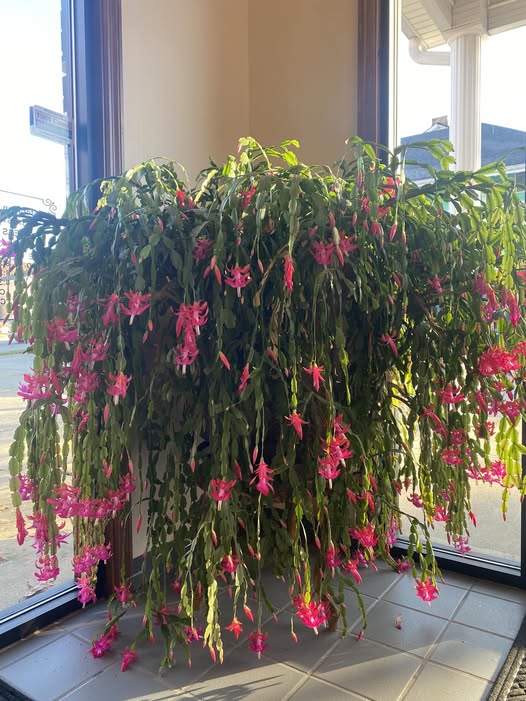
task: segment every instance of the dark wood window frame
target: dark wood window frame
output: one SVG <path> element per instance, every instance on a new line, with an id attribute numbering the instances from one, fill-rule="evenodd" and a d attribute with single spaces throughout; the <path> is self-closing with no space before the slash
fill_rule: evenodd
<path id="1" fill-rule="evenodd" d="M 384 145 L 388 144 L 390 115 L 389 92 L 390 49 L 389 34 L 390 0 L 358 0 L 358 67 L 357 103 L 358 109 L 357 132 L 362 139 Z"/>

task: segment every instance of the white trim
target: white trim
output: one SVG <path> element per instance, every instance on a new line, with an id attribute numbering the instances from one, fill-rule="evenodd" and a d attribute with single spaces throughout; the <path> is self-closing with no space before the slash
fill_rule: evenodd
<path id="1" fill-rule="evenodd" d="M 433 51 L 425 50 L 417 37 L 409 38 L 409 53 L 412 60 L 421 65 L 437 65 L 446 66 L 450 65 L 450 51 Z"/>

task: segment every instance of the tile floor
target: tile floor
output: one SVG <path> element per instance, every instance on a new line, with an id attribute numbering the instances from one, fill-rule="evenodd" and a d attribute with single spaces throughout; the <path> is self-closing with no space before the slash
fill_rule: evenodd
<path id="1" fill-rule="evenodd" d="M 290 617 L 285 594 L 277 589 L 282 605 L 277 624 L 271 617 L 264 628 L 269 632 L 269 648 L 260 660 L 248 650 L 246 640 L 237 644 L 231 635 L 225 642 L 224 665 L 213 664 L 207 651 L 198 646 L 193 649 L 191 670 L 183 652 L 178 666 L 158 674 L 160 645 L 137 648 L 141 658 L 125 673 L 120 672 L 120 655 L 115 651 L 96 661 L 89 655 L 89 641 L 98 634 L 106 615 L 102 604 L 74 615 L 0 653 L 0 677 L 38 701 L 222 701 L 285 701 L 343 701 L 371 699 L 382 701 L 432 701 L 453 698 L 457 701 L 480 701 L 487 696 L 526 612 L 526 592 L 447 573 L 438 599 L 429 606 L 416 598 L 412 579 L 381 566 L 378 573 L 365 571 L 361 589 L 368 614 L 368 626 L 362 640 L 356 639 L 361 627 L 359 609 L 350 591 L 347 602 L 350 631 L 343 640 L 341 634 L 324 632 L 318 636 L 297 624 L 298 644 L 290 638 Z M 123 648 L 140 621 L 141 613 L 135 610 L 130 618 L 122 620 L 119 648 Z M 401 630 L 394 622 L 401 615 Z"/>

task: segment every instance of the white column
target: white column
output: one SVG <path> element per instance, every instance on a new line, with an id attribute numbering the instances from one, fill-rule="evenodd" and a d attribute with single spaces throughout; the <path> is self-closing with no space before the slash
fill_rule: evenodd
<path id="1" fill-rule="evenodd" d="M 471 33 L 453 37 L 449 41 L 451 52 L 451 100 L 450 139 L 454 144 L 457 170 L 475 170 L 480 167 L 481 157 L 481 129 L 480 106 L 481 78 L 481 50 L 482 36 L 478 33 Z"/>

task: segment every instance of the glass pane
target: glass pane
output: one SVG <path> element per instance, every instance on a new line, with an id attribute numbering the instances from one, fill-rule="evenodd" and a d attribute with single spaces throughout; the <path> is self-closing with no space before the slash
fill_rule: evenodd
<path id="1" fill-rule="evenodd" d="M 2 67 L 2 109 L 0 117 L 0 150 L 2 167 L 0 171 L 0 208 L 19 205 L 62 214 L 68 191 L 68 146 L 30 133 L 30 106 L 37 105 L 60 114 L 64 112 L 62 40 L 62 0 L 0 0 L 0 24 L 3 30 L 0 45 L 0 60 Z M 15 514 L 11 502 L 8 467 L 9 446 L 25 402 L 16 393 L 33 360 L 20 342 L 8 343 L 10 328 L 8 322 L 0 326 L 0 579 L 0 619 L 6 613 L 6 609 L 34 595 L 46 587 L 35 579 L 35 561 L 38 555 L 31 546 L 32 530 L 23 547 L 19 547 L 16 538 Z M 59 561 L 62 571 L 56 583 L 71 581 L 72 536 L 61 549 Z M 8 270 L 0 272 L 0 324 L 6 319 L 5 303 L 7 286 L 10 282 Z M 29 502 L 24 502 L 22 510 L 26 516 L 30 513 Z M 0 229 L 0 239 L 6 233 Z"/>
<path id="2" fill-rule="evenodd" d="M 526 159 L 524 151 L 511 152 L 518 147 L 526 147 L 526 92 L 517 89 L 517 77 L 526 72 L 526 56 L 524 49 L 526 38 L 526 26 L 510 30 L 482 39 L 480 108 L 481 124 L 481 161 L 483 166 L 506 156 L 507 173 L 524 190 Z M 411 43 L 402 31 L 399 37 L 397 64 L 398 111 L 397 118 L 398 143 L 408 143 L 433 138 L 449 139 L 451 122 L 451 68 L 446 65 L 432 65 L 434 51 L 449 52 L 448 44 L 438 46 L 430 52 L 420 52 L 415 41 Z M 510 492 L 505 523 L 501 513 L 502 488 L 498 485 L 471 480 L 472 510 L 477 518 L 477 526 L 470 529 L 471 554 L 492 561 L 520 564 L 521 505 L 517 494 Z M 449 546 L 442 523 L 434 523 L 433 539 L 436 544 Z M 427 172 L 410 165 L 405 173 L 410 180 L 421 181 L 426 179 Z M 406 511 L 421 518 L 422 512 L 401 496 L 401 507 Z M 402 3 L 402 12 L 413 9 L 410 3 Z M 410 158 L 419 159 L 419 151 L 411 151 Z M 472 67 L 466 65 L 467 74 Z M 498 424 L 499 416 L 493 419 Z M 424 62 L 418 64 L 414 58 Z"/>

